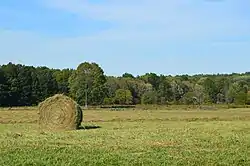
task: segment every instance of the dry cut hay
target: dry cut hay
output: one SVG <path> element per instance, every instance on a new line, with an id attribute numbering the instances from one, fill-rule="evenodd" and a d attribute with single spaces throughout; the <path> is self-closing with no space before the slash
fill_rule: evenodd
<path id="1" fill-rule="evenodd" d="M 82 111 L 79 105 L 72 99 L 71 98 L 61 94 L 57 94 L 53 96 L 40 103 L 38 108 L 39 110 L 39 121 L 38 119 L 39 126 L 41 130 L 74 130 L 79 128 L 81 124 L 82 120 Z"/>

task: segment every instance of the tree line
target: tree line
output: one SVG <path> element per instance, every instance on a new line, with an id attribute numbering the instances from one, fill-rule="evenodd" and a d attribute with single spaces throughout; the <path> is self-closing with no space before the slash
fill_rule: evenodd
<path id="1" fill-rule="evenodd" d="M 62 93 L 75 99 L 79 104 L 84 105 L 86 102 L 90 105 L 111 105 L 115 104 L 124 105 L 147 104 L 183 104 L 187 105 L 196 104 L 250 104 L 250 72 L 242 73 L 203 75 L 204 74 L 190 76 L 188 75 L 179 75 L 175 76 L 167 75 L 158 75 L 155 73 L 149 73 L 139 76 L 133 76 L 132 74 L 126 73 L 119 77 L 109 76 L 105 75 L 103 69 L 96 63 L 83 62 L 75 69 L 51 69 L 47 67 L 36 67 L 10 63 L 6 64 L 0 66 L 0 106 L 30 106 L 35 105 L 47 98 L 55 94 Z"/>

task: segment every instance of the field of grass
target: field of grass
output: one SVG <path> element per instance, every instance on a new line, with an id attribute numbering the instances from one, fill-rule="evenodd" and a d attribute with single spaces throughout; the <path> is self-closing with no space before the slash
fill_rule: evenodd
<path id="1" fill-rule="evenodd" d="M 50 133 L 43 133 L 39 132 L 36 122 L 38 117 L 36 108 L 31 108 L 23 109 L 19 108 L 10 110 L 6 109 L 0 109 L 0 165 L 6 166 L 17 165 L 91 165 L 150 165 L 154 166 L 163 165 L 234 165 L 250 165 L 250 109 L 245 108 L 237 109 L 197 110 L 136 110 L 122 111 L 88 110 L 84 111 L 84 121 L 82 124 L 85 129 L 73 131 Z"/>

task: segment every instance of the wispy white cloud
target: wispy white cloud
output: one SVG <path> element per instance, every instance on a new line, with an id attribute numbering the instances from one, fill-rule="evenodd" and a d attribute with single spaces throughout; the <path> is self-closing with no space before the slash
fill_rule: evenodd
<path id="1" fill-rule="evenodd" d="M 249 31 L 250 27 L 249 20 L 245 20 L 237 16 L 240 9 L 239 1 L 230 0 L 226 1 L 202 1 L 174 0 L 139 0 L 135 2 L 131 0 L 123 1 L 119 1 L 111 0 L 100 3 L 90 3 L 90 1 L 72 0 L 47 0 L 45 6 L 59 9 L 76 14 L 84 18 L 88 18 L 110 22 L 116 25 L 111 29 L 97 36 L 98 38 L 113 39 L 140 39 L 144 40 L 148 38 L 149 40 L 154 39 L 164 39 L 168 38 L 173 39 L 177 38 L 180 39 L 186 39 L 205 38 L 218 37 L 228 35 L 242 35 Z"/>

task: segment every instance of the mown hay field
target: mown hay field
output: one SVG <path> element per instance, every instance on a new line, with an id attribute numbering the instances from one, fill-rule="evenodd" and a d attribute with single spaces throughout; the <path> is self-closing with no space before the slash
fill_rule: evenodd
<path id="1" fill-rule="evenodd" d="M 37 107 L 24 109 L 23 108 L 11 109 L 0 109 L 0 165 L 71 165 L 154 165 L 237 165 L 250 165 L 250 109 L 230 109 L 206 110 L 152 110 L 142 111 L 130 110 L 126 111 L 92 110 L 83 110 L 83 118 L 82 129 L 73 131 L 69 131 L 45 133 L 39 132 L 37 122 L 38 120 Z"/>

